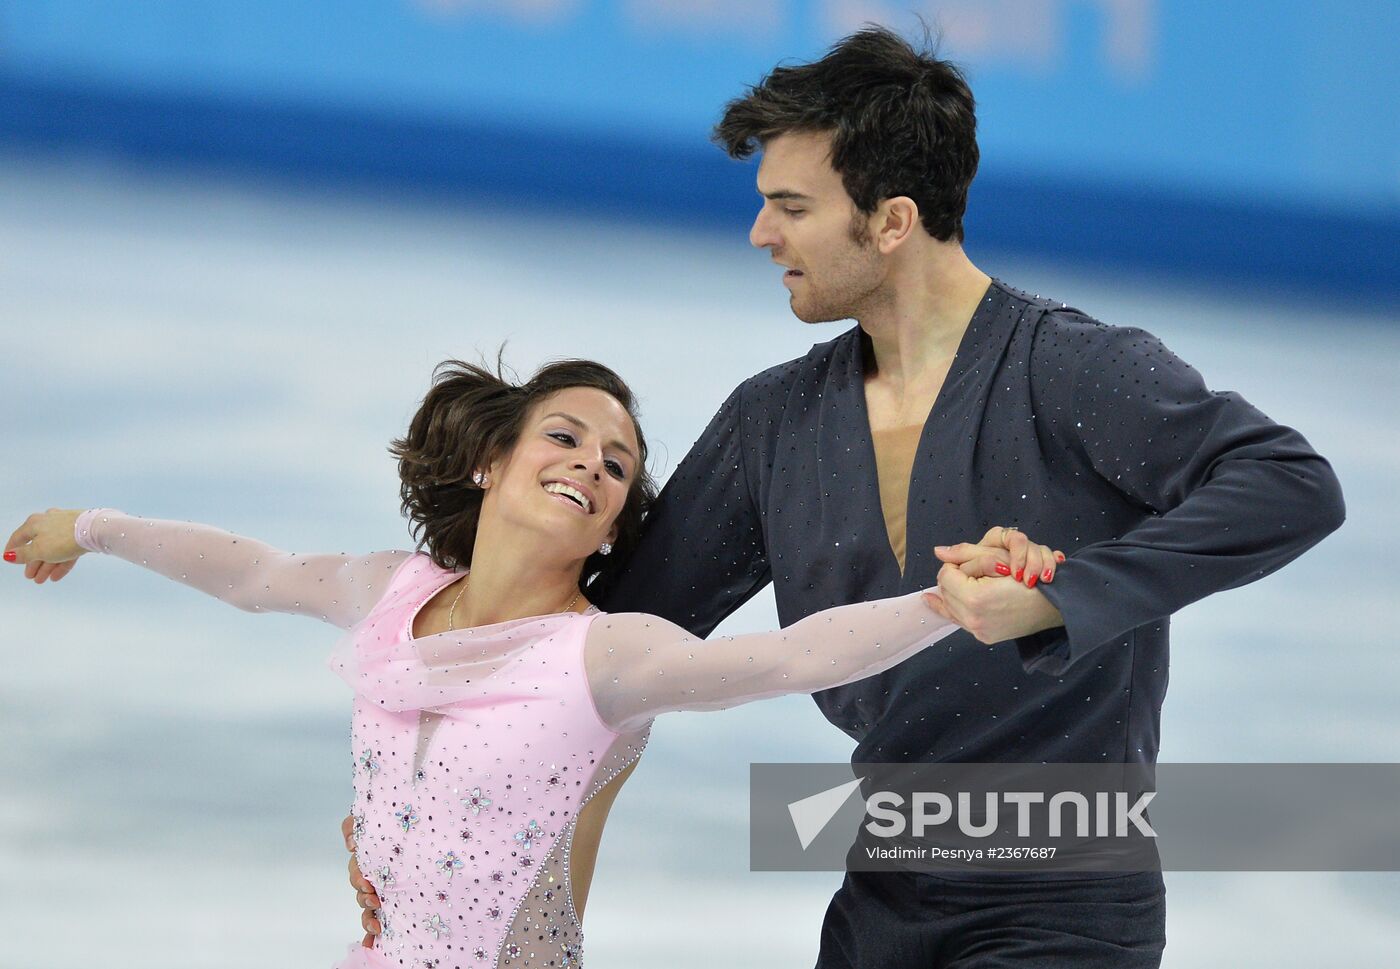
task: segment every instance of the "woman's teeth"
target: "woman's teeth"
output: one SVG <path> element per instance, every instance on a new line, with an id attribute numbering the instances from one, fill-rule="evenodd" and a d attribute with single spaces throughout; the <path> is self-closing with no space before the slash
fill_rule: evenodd
<path id="1" fill-rule="evenodd" d="M 582 507 L 585 512 L 592 513 L 591 503 L 586 495 L 569 485 L 557 482 L 551 482 L 544 485 L 544 489 L 548 492 L 565 496 L 574 500 Z"/>

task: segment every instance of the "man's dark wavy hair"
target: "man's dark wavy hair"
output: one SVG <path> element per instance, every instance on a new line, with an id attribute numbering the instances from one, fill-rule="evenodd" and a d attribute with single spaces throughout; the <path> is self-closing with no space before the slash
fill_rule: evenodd
<path id="1" fill-rule="evenodd" d="M 713 139 L 737 160 L 747 158 L 777 135 L 799 132 L 830 132 L 832 140 L 831 163 L 857 209 L 868 216 L 885 199 L 905 195 L 917 203 L 923 226 L 935 239 L 962 241 L 967 194 L 979 163 L 974 98 L 960 70 L 928 49 L 920 50 L 889 29 L 871 25 L 840 41 L 820 60 L 792 67 L 777 67 L 745 95 L 728 103 Z"/>
<path id="2" fill-rule="evenodd" d="M 495 372 L 479 364 L 455 360 L 442 361 L 434 370 L 431 387 L 411 421 L 405 436 L 392 442 L 389 451 L 398 460 L 402 509 L 420 549 L 426 551 L 437 566 L 449 570 L 470 566 L 484 491 L 472 482 L 472 474 L 515 447 L 532 406 L 557 392 L 574 386 L 603 390 L 617 400 L 632 418 L 638 445 L 637 466 L 625 504 L 617 519 L 618 534 L 610 556 L 594 552 L 584 563 L 581 586 L 605 579 L 624 565 L 640 538 L 643 519 L 658 491 L 647 467 L 647 445 L 640 426 L 636 397 L 624 381 L 611 369 L 589 360 L 562 360 L 545 365 L 523 384 L 509 378 L 498 354 Z"/>

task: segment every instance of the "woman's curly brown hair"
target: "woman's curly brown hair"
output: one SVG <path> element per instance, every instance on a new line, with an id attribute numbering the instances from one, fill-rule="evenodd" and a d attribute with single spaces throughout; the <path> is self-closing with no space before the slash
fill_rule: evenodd
<path id="1" fill-rule="evenodd" d="M 388 450 L 398 460 L 402 509 L 420 551 L 426 551 L 436 565 L 447 570 L 470 566 L 483 495 L 471 476 L 514 448 L 532 406 L 556 392 L 575 387 L 595 388 L 613 396 L 631 415 L 639 448 L 637 470 L 625 503 L 617 519 L 618 534 L 609 557 L 595 552 L 584 563 L 581 586 L 619 570 L 639 540 L 643 518 L 656 496 L 656 485 L 647 468 L 647 446 L 639 423 L 635 394 L 613 370 L 591 360 L 571 359 L 548 363 L 521 385 L 510 380 L 498 354 L 495 373 L 483 365 L 448 359 L 434 368 L 432 384 L 404 437 L 393 441 Z"/>

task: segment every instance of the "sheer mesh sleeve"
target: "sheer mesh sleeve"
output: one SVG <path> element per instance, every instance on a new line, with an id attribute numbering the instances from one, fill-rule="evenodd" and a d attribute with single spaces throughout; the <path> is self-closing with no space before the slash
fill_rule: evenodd
<path id="1" fill-rule="evenodd" d="M 396 570 L 410 555 L 402 551 L 379 552 L 360 557 L 343 554 L 300 555 L 281 551 L 265 544 L 206 525 L 134 517 L 108 508 L 85 511 L 75 525 L 75 541 L 86 550 L 111 554 L 195 588 L 246 611 L 294 613 L 318 618 L 346 629 L 361 620 L 383 594 Z"/>
<path id="2" fill-rule="evenodd" d="M 934 612 L 920 593 L 826 609 L 778 631 L 702 640 L 663 618 L 641 613 L 606 614 L 597 618 L 589 630 L 585 653 L 588 678 L 601 719 L 616 731 L 632 730 L 665 711 L 718 710 L 746 702 L 792 693 L 810 693 L 849 683 L 886 670 L 960 628 Z"/>

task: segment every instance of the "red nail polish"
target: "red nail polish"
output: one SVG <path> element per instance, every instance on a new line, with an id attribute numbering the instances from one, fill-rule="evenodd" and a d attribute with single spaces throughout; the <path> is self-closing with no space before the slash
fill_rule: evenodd
<path id="1" fill-rule="evenodd" d="M 1050 569 L 1046 569 L 1041 577 L 1042 581 L 1051 581 L 1053 573 Z"/>
<path id="2" fill-rule="evenodd" d="M 1034 588 L 1037 581 L 1037 576 L 1033 575 L 1027 580 L 1027 588 Z"/>
<path id="3" fill-rule="evenodd" d="M 1005 576 L 1010 575 L 1011 571 L 1009 566 L 1004 563 L 997 562 L 995 566 L 995 571 L 1000 575 Z"/>
<path id="4" fill-rule="evenodd" d="M 1022 581 L 1024 572 L 1024 569 L 1019 569 L 1015 574 L 1015 578 L 1017 582 Z"/>
<path id="5" fill-rule="evenodd" d="M 4 560 L 8 562 L 15 562 L 17 558 L 16 552 L 11 550 L 12 551 L 5 551 L 3 555 Z"/>

